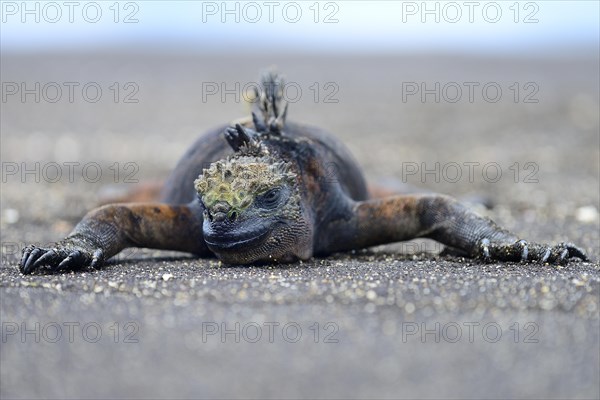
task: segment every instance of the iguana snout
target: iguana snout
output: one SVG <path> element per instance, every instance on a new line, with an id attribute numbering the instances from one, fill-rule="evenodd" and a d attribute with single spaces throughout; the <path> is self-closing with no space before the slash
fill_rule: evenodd
<path id="1" fill-rule="evenodd" d="M 220 201 L 215 203 L 211 208 L 207 210 L 208 217 L 210 221 L 221 222 L 229 218 L 233 220 L 237 217 L 237 212 L 232 212 L 232 206 L 225 201 Z"/>

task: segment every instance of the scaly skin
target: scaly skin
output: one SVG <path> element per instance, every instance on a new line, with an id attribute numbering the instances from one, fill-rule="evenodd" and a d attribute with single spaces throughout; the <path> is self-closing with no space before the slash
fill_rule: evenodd
<path id="1" fill-rule="evenodd" d="M 369 199 L 366 184 L 360 169 L 343 144 L 320 130 L 286 122 L 287 105 L 283 104 L 281 97 L 283 81 L 269 73 L 264 79 L 262 92 L 257 94 L 262 120 L 253 113 L 253 118 L 239 121 L 234 127 L 220 128 L 200 138 L 184 156 L 165 185 L 161 203 L 114 204 L 101 207 L 88 213 L 68 237 L 49 248 L 30 246 L 24 249 L 20 267 L 22 273 L 30 273 L 45 265 L 56 271 L 87 266 L 100 267 L 104 261 L 128 247 L 142 247 L 190 252 L 201 257 L 216 256 L 227 264 L 286 262 L 339 252 L 422 237 L 436 240 L 466 256 L 486 260 L 562 263 L 571 258 L 587 259 L 584 252 L 572 244 L 545 245 L 527 242 L 499 227 L 492 221 L 477 215 L 450 197 L 432 194 L 422 195 L 391 196 L 380 199 Z"/>

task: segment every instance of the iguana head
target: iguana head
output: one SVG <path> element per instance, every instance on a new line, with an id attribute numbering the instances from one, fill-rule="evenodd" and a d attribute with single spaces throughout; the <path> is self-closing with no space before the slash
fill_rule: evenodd
<path id="1" fill-rule="evenodd" d="M 284 160 L 261 142 L 261 135 L 249 129 L 237 125 L 226 132 L 226 138 L 236 152 L 232 157 L 212 163 L 195 182 L 195 189 L 204 208 L 203 235 L 207 246 L 224 262 L 232 264 L 245 264 L 257 261 L 270 262 L 290 261 L 299 258 L 309 258 L 312 246 L 307 243 L 311 240 L 312 234 L 302 202 L 299 178 L 292 162 Z"/>

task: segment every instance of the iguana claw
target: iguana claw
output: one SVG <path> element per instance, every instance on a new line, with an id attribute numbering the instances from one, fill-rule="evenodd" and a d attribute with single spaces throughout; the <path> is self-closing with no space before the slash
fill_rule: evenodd
<path id="1" fill-rule="evenodd" d="M 68 238 L 63 241 L 55 244 L 53 248 L 44 248 L 31 245 L 23 249 L 23 253 L 19 267 L 22 274 L 29 274 L 43 266 L 48 266 L 52 272 L 77 267 L 82 267 L 90 265 L 95 268 L 100 267 L 104 261 L 103 252 L 101 248 L 89 249 L 89 244 L 74 238 Z"/>
<path id="2" fill-rule="evenodd" d="M 571 243 L 561 243 L 553 246 L 543 244 L 529 243 L 524 240 L 520 240 L 513 243 L 495 243 L 484 237 L 480 242 L 478 249 L 478 257 L 486 261 L 511 261 L 534 262 L 557 264 L 564 264 L 571 258 L 578 258 L 584 261 L 589 260 L 584 251 Z"/>

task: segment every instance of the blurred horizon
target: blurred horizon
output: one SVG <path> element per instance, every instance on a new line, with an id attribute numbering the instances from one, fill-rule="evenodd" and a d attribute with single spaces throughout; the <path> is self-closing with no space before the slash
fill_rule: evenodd
<path id="1" fill-rule="evenodd" d="M 450 2 L 446 1 L 423 2 L 359 1 L 334 2 L 328 1 L 292 2 L 286 1 L 262 2 L 158 1 L 85 2 L 2 2 L 2 32 L 0 43 L 4 54 L 25 53 L 51 53 L 101 51 L 170 52 L 221 54 L 308 53 L 333 55 L 443 53 L 482 55 L 546 56 L 585 53 L 598 57 L 600 3 L 595 1 Z"/>

